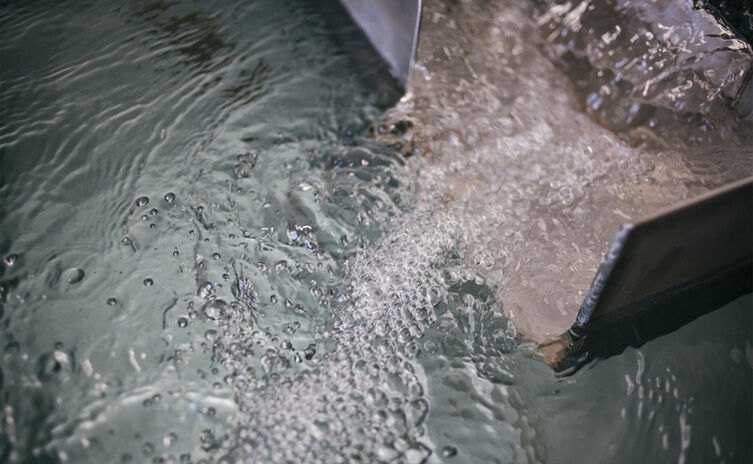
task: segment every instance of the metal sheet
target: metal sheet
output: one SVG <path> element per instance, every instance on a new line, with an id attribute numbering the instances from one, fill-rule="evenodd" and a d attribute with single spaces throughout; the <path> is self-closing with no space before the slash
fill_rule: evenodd
<path id="1" fill-rule="evenodd" d="M 711 192 L 689 202 L 672 207 L 636 223 L 623 225 L 613 239 L 577 316 L 577 323 L 583 325 L 620 317 L 620 312 L 634 312 L 651 300 L 670 292 L 678 292 L 732 266 L 750 265 L 753 249 L 753 178 L 749 178 L 726 187 Z"/>
<path id="2" fill-rule="evenodd" d="M 359 26 L 380 54 L 390 66 L 396 78 L 402 86 L 406 89 L 413 62 L 417 43 L 421 6 L 421 0 L 340 0 L 353 19 Z"/>
<path id="3" fill-rule="evenodd" d="M 548 363 L 558 370 L 571 368 L 587 357 L 588 338 L 608 327 L 615 327 L 625 320 L 648 320 L 655 327 L 661 321 L 688 321 L 752 290 L 751 269 L 753 265 L 753 176 L 667 209 L 633 224 L 624 224 L 614 236 L 570 330 L 558 339 L 542 344 L 540 348 Z"/>

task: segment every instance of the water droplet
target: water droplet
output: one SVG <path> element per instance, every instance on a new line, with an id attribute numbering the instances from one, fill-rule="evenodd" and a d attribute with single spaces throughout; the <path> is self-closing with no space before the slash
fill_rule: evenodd
<path id="1" fill-rule="evenodd" d="M 180 317 L 178 320 L 178 326 L 182 328 L 185 328 L 188 324 L 188 319 L 184 317 Z"/>
<path id="2" fill-rule="evenodd" d="M 143 284 L 146 286 L 151 286 L 155 283 L 154 282 L 151 278 L 146 278 L 145 280 L 144 278 Z"/>
<path id="3" fill-rule="evenodd" d="M 9 267 L 13 266 L 17 261 L 18 260 L 18 256 L 17 255 L 12 253 L 12 254 L 7 255 L 4 260 L 5 265 Z"/>
<path id="4" fill-rule="evenodd" d="M 451 446 L 444 446 L 442 450 L 442 456 L 446 458 L 448 458 L 453 457 L 457 455 L 457 450 L 455 447 Z"/>
<path id="5" fill-rule="evenodd" d="M 113 297 L 109 297 L 111 298 L 108 298 L 107 303 L 108 305 L 112 306 L 116 304 L 117 304 L 117 299 Z"/>
<path id="6" fill-rule="evenodd" d="M 69 284 L 72 285 L 80 282 L 85 277 L 85 273 L 82 269 L 78 268 L 71 268 L 67 270 L 62 274 L 63 279 Z"/>
<path id="7" fill-rule="evenodd" d="M 141 207 L 142 207 L 148 204 L 149 203 L 149 199 L 147 196 L 144 196 L 137 198 L 135 202 L 136 206 Z"/>
<path id="8" fill-rule="evenodd" d="M 164 198 L 166 202 L 171 203 L 175 200 L 175 194 L 171 192 L 169 192 L 165 194 Z"/>

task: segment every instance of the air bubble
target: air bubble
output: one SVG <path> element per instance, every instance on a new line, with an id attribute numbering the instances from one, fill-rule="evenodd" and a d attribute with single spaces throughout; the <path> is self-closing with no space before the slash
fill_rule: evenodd
<path id="1" fill-rule="evenodd" d="M 410 341 L 412 342 L 407 343 L 405 347 L 405 352 L 407 356 L 411 357 L 415 357 L 419 355 L 421 350 L 419 344 L 414 341 Z"/>
<path id="2" fill-rule="evenodd" d="M 76 284 L 82 281 L 85 276 L 85 272 L 79 268 L 71 268 L 63 272 L 62 276 L 65 281 L 70 285 Z"/>
<path id="3" fill-rule="evenodd" d="M 426 306 L 423 306 L 415 308 L 413 313 L 416 320 L 421 321 L 428 320 L 431 315 L 433 311 L 430 307 Z"/>
<path id="4" fill-rule="evenodd" d="M 149 198 L 147 196 L 144 196 L 137 198 L 135 202 L 136 206 L 141 207 L 142 207 L 146 206 L 149 202 Z"/>
<path id="5" fill-rule="evenodd" d="M 442 456 L 445 458 L 449 458 L 453 457 L 457 455 L 457 450 L 455 447 L 451 446 L 446 446 L 442 448 Z"/>
<path id="6" fill-rule="evenodd" d="M 164 447 L 168 447 L 175 443 L 177 441 L 178 437 L 176 433 L 172 432 L 170 432 L 164 437 L 163 438 L 163 445 Z"/>
<path id="7" fill-rule="evenodd" d="M 109 297 L 111 298 L 108 298 L 107 303 L 109 306 L 113 306 L 117 304 L 117 299 L 113 297 Z"/>
<path id="8" fill-rule="evenodd" d="M 12 355 L 18 352 L 20 348 L 20 344 L 16 341 L 12 341 L 8 343 L 7 343 L 4 349 L 4 354 L 7 355 Z"/>
<path id="9" fill-rule="evenodd" d="M 215 320 L 219 319 L 226 305 L 225 301 L 220 299 L 211 300 L 205 304 L 202 310 L 205 316 L 210 319 Z"/>
<path id="10" fill-rule="evenodd" d="M 316 353 L 315 345 L 311 344 L 304 351 L 304 356 L 306 360 L 311 360 L 314 356 Z"/>
<path id="11" fill-rule="evenodd" d="M 180 317 L 177 322 L 179 327 L 181 328 L 185 328 L 188 324 L 188 319 L 185 317 Z"/>
<path id="12" fill-rule="evenodd" d="M 164 195 L 165 202 L 172 203 L 175 199 L 176 197 L 174 193 L 170 192 L 169 192 Z"/>
<path id="13" fill-rule="evenodd" d="M 149 455 L 153 453 L 154 451 L 154 445 L 151 443 L 148 442 L 144 444 L 142 448 L 142 453 L 145 455 Z"/>
<path id="14" fill-rule="evenodd" d="M 200 298 L 207 299 L 207 298 L 215 293 L 214 287 L 211 283 L 207 281 L 202 284 L 199 288 L 198 292 L 197 293 Z"/>
<path id="15" fill-rule="evenodd" d="M 16 263 L 18 259 L 17 255 L 12 253 L 12 254 L 7 255 L 4 259 L 4 264 L 9 267 L 11 267 Z"/>
<path id="16" fill-rule="evenodd" d="M 221 254 L 217 252 L 216 252 L 212 254 L 213 259 L 216 260 L 220 260 L 221 258 Z"/>
<path id="17" fill-rule="evenodd" d="M 147 279 L 144 279 L 143 284 L 146 286 L 152 286 L 154 283 L 153 279 L 149 278 L 145 278 Z"/>

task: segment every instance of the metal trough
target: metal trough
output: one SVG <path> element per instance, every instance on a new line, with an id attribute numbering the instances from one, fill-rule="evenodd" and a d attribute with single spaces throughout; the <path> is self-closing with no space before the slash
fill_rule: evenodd
<path id="1" fill-rule="evenodd" d="M 574 325 L 558 339 L 544 343 L 539 346 L 548 363 L 558 370 L 572 366 L 583 354 L 588 336 L 605 327 L 649 313 L 658 314 L 668 308 L 676 312 L 685 312 L 679 320 L 686 321 L 752 290 L 751 278 L 753 238 L 753 176 L 684 203 L 673 206 L 636 222 L 623 225 L 616 233 L 579 310 L 573 309 Z M 354 22 L 361 28 L 371 44 L 388 65 L 403 90 L 407 88 L 417 42 L 421 9 L 421 0 L 340 0 Z M 663 312 L 660 319 L 668 319 Z"/>

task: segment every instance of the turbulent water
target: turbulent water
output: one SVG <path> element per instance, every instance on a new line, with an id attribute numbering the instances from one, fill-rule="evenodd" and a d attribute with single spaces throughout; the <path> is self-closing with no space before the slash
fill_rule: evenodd
<path id="1" fill-rule="evenodd" d="M 0 104 L 0 285 L 2 418 L 0 460 L 7 462 L 615 462 L 644 460 L 748 462 L 751 458 L 753 343 L 750 294 L 672 333 L 590 366 L 569 377 L 557 378 L 519 334 L 528 335 L 522 295 L 570 304 L 579 299 L 572 273 L 587 281 L 598 258 L 584 251 L 600 248 L 619 219 L 697 192 L 730 178 L 715 171 L 706 184 L 689 182 L 695 171 L 675 153 L 634 148 L 578 111 L 577 97 L 540 43 L 536 12 L 509 5 L 427 2 L 413 92 L 388 113 L 386 126 L 378 125 L 384 110 L 312 1 L 264 0 L 249 2 L 150 2 L 80 5 L 52 2 L 1 5 Z M 572 255 L 558 239 L 564 229 L 584 242 L 582 260 L 560 269 L 556 257 Z M 615 207 L 601 186 L 615 180 L 611 195 L 644 201 Z M 503 45 L 481 52 L 470 47 L 473 36 Z M 369 133 L 391 129 L 389 144 Z M 555 266 L 541 275 L 534 271 L 542 261 Z"/>
<path id="2" fill-rule="evenodd" d="M 450 208 L 474 235 L 466 240 L 479 273 L 497 284 L 507 315 L 524 335 L 538 342 L 557 336 L 568 329 L 612 235 L 620 225 L 653 213 L 660 208 L 753 173 L 753 120 L 728 109 L 716 118 L 706 113 L 669 113 L 657 109 L 664 100 L 660 96 L 670 94 L 683 101 L 702 100 L 698 87 L 709 88 L 705 81 L 692 86 L 677 86 L 678 77 L 648 80 L 649 71 L 659 75 L 663 69 L 623 70 L 644 77 L 655 99 L 637 99 L 632 87 L 602 85 L 592 68 L 572 65 L 574 58 L 550 60 L 549 53 L 566 57 L 586 48 L 597 64 L 636 52 L 622 47 L 607 49 L 602 43 L 602 30 L 614 27 L 607 4 L 585 2 L 551 6 L 548 11 L 501 2 L 426 2 L 411 94 L 386 114 L 381 137 L 409 152 L 416 149 L 428 161 L 420 171 L 420 184 L 444 210 Z M 751 70 L 753 56 L 749 46 L 729 40 L 730 52 L 711 41 L 708 60 L 733 61 L 735 69 Z M 678 51 L 675 47 L 643 38 L 634 45 L 646 54 L 633 61 L 655 63 Z M 626 101 L 641 117 L 618 119 L 626 114 L 616 102 Z M 710 90 L 706 96 L 711 107 L 721 107 L 718 93 Z M 694 72 L 666 63 L 667 70 L 686 77 Z M 562 39 L 563 44 L 542 41 L 543 32 Z M 685 141 L 682 146 L 664 139 L 665 132 Z M 615 35 L 615 42 L 633 34 L 623 22 L 625 33 Z M 686 123 L 696 119 L 706 120 L 706 128 Z M 596 122 L 614 121 L 612 132 Z M 625 1 L 623 15 L 635 14 Z M 730 82 L 726 86 L 740 89 L 743 84 Z"/>

